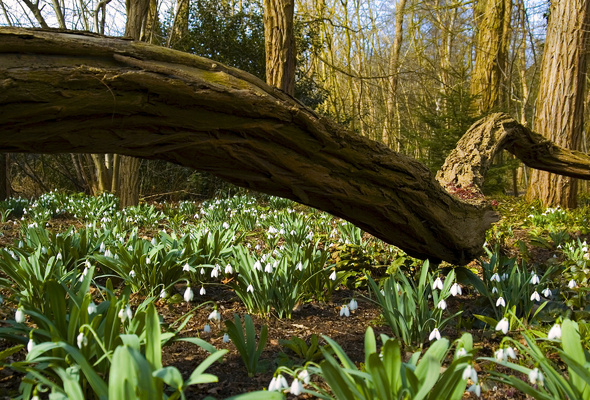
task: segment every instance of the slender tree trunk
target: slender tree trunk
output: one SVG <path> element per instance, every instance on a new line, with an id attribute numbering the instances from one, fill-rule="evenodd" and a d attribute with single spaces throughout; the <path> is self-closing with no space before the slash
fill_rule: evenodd
<path id="1" fill-rule="evenodd" d="M 501 108 L 502 102 L 502 90 L 505 80 L 512 5 L 512 0 L 479 0 L 476 5 L 476 21 L 478 28 L 476 39 L 476 59 L 471 84 L 471 94 L 477 98 L 477 106 L 478 114 L 486 113 L 492 110 Z"/>
<path id="2" fill-rule="evenodd" d="M 590 0 L 561 0 L 552 2 L 542 63 L 540 87 L 536 105 L 535 130 L 562 147 L 573 149 L 578 149 L 582 135 L 583 119 L 584 89 L 586 68 L 587 46 L 589 37 L 590 9 Z M 577 184 L 575 179 L 533 170 L 531 176 L 527 196 L 529 200 L 540 199 L 545 206 L 560 206 L 570 208 L 577 206 Z"/>
<path id="3" fill-rule="evenodd" d="M 294 0 L 264 0 L 264 20 L 266 63 L 266 80 L 269 85 L 279 88 L 289 94 L 293 96 L 295 89 L 295 44 L 293 27 L 294 11 Z"/>

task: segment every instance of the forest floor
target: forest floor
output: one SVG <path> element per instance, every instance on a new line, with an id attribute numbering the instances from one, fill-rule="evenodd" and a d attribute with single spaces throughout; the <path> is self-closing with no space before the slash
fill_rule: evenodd
<path id="1" fill-rule="evenodd" d="M 260 360 L 269 367 L 253 377 L 249 377 L 238 352 L 233 344 L 223 342 L 224 325 L 211 324 L 211 333 L 204 333 L 204 327 L 208 322 L 208 316 L 213 309 L 212 302 L 216 303 L 223 320 L 232 319 L 234 314 L 243 315 L 247 312 L 239 299 L 231 290 L 223 287 L 213 287 L 198 299 L 209 303 L 201 307 L 191 308 L 184 302 L 170 305 L 159 299 L 156 305 L 165 322 L 171 324 L 193 310 L 194 315 L 182 331 L 181 336 L 202 338 L 219 349 L 228 349 L 228 353 L 221 362 L 214 363 L 206 372 L 218 376 L 219 382 L 210 384 L 190 386 L 185 393 L 188 399 L 203 399 L 209 395 L 219 399 L 267 388 L 275 370 L 282 360 L 296 360 L 295 355 L 281 345 L 281 340 L 288 340 L 295 336 L 308 341 L 311 335 L 325 335 L 337 341 L 353 361 L 359 365 L 364 361 L 364 337 L 367 327 L 372 326 L 378 336 L 382 333 L 391 336 L 391 331 L 380 315 L 379 307 L 366 299 L 367 292 L 343 289 L 335 291 L 329 302 L 311 302 L 304 304 L 295 311 L 291 319 L 263 318 L 252 316 L 258 333 L 262 325 L 268 326 L 268 342 Z M 162 364 L 176 366 L 182 372 L 184 380 L 209 354 L 196 345 L 185 342 L 174 342 L 163 349 Z M 456 339 L 464 332 L 472 333 L 478 357 L 492 357 L 502 337 L 489 329 L 468 329 L 449 326 L 441 333 L 452 341 Z M 481 399 L 525 399 L 529 398 L 521 392 L 485 379 L 485 371 L 478 370 L 483 388 Z M 22 375 L 6 367 L 0 367 L 0 399 L 12 399 L 18 395 L 18 387 Z M 464 317 L 477 313 L 475 295 L 466 291 L 465 295 L 449 298 L 448 307 L 451 314 L 462 309 Z M 0 228 L 4 234 L 0 239 L 1 246 L 14 244 L 20 235 L 20 225 L 9 222 L 1 224 Z M 347 317 L 341 317 L 339 313 L 341 305 L 346 304 L 354 296 L 360 306 Z M 52 220 L 53 229 L 60 230 L 79 223 L 73 220 Z M 0 327 L 3 320 L 12 317 L 13 309 L 0 307 Z M 4 361 L 8 363 L 24 359 L 27 353 L 23 350 Z M 13 345 L 0 339 L 0 351 Z M 293 396 L 288 394 L 287 398 L 312 399 L 310 395 Z M 133 304 L 138 304 L 145 299 L 138 296 L 133 298 Z M 465 393 L 464 399 L 478 398 L 472 393 Z M 477 369 L 486 364 L 478 362 Z M 412 354 L 407 352 L 407 358 Z"/>

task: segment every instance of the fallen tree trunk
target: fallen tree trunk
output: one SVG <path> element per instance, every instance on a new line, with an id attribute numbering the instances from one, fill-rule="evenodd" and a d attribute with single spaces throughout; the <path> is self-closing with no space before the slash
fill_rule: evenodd
<path id="1" fill-rule="evenodd" d="M 497 217 L 489 204 L 478 198 L 465 201 L 450 194 L 435 179 L 425 166 L 378 143 L 352 133 L 314 113 L 284 93 L 267 85 L 256 77 L 203 58 L 139 42 L 68 32 L 0 28 L 0 152 L 54 153 L 67 152 L 92 153 L 116 153 L 151 159 L 161 159 L 212 173 L 236 185 L 287 198 L 321 209 L 348 220 L 375 236 L 398 246 L 413 256 L 462 264 L 481 254 L 486 230 Z"/>

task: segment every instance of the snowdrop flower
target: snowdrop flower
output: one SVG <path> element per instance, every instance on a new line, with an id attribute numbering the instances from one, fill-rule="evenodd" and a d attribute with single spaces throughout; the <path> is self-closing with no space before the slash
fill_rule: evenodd
<path id="1" fill-rule="evenodd" d="M 438 308 L 442 310 L 445 310 L 447 307 L 446 301 L 443 299 L 442 299 L 438 302 L 437 307 Z"/>
<path id="2" fill-rule="evenodd" d="M 270 392 L 273 391 L 277 391 L 279 390 L 277 386 L 278 382 L 277 378 L 273 376 L 270 383 L 268 387 L 268 391 Z"/>
<path id="3" fill-rule="evenodd" d="M 25 319 L 25 317 L 24 308 L 21 306 L 20 305 L 15 313 L 15 321 L 18 323 L 24 323 Z"/>
<path id="4" fill-rule="evenodd" d="M 462 295 L 462 290 L 459 284 L 455 282 L 451 287 L 450 292 L 452 296 Z"/>
<path id="5" fill-rule="evenodd" d="M 505 299 L 504 301 L 503 297 L 499 297 L 496 303 L 496 307 L 501 306 L 505 307 L 506 306 Z"/>
<path id="6" fill-rule="evenodd" d="M 502 318 L 504 319 L 500 320 L 496 326 L 495 330 L 499 331 L 498 330 L 503 332 L 503 334 L 507 334 L 507 333 L 509 330 L 509 322 L 507 318 Z"/>
<path id="7" fill-rule="evenodd" d="M 77 337 L 77 345 L 80 349 L 85 346 L 87 345 L 88 341 L 87 337 L 85 336 L 83 332 L 80 332 L 78 336 Z"/>
<path id="8" fill-rule="evenodd" d="M 215 320 L 220 321 L 221 317 L 221 314 L 216 309 L 210 313 L 208 317 L 209 320 Z"/>
<path id="9" fill-rule="evenodd" d="M 530 300 L 533 301 L 540 301 L 540 296 L 538 292 L 537 291 L 533 291 L 535 292 L 531 295 Z"/>
<path id="10" fill-rule="evenodd" d="M 111 249 L 108 249 L 104 252 L 104 256 L 107 257 L 112 257 L 113 255 L 111 251 L 109 250 Z"/>
<path id="11" fill-rule="evenodd" d="M 493 287 L 492 289 L 492 293 L 495 294 L 499 293 L 498 292 L 498 291 L 497 287 Z"/>
<path id="12" fill-rule="evenodd" d="M 129 273 L 129 277 L 131 278 L 135 278 L 136 276 L 136 272 L 133 270 L 132 269 Z"/>
<path id="13" fill-rule="evenodd" d="M 437 289 L 442 290 L 443 288 L 443 283 L 439 276 L 437 277 L 433 284 L 433 289 Z"/>
<path id="14" fill-rule="evenodd" d="M 467 365 L 464 370 L 462 375 L 462 379 L 464 380 L 471 379 L 475 385 L 478 381 L 477 371 L 474 369 L 472 365 Z"/>
<path id="15" fill-rule="evenodd" d="M 212 270 L 211 274 L 211 278 L 217 278 L 219 274 L 219 272 L 220 266 L 216 265 Z"/>
<path id="16" fill-rule="evenodd" d="M 273 271 L 272 265 L 269 263 L 267 263 L 264 270 L 265 273 L 272 273 Z"/>
<path id="17" fill-rule="evenodd" d="M 494 273 L 491 278 L 490 280 L 493 281 L 500 282 L 500 278 L 498 274 L 499 273 Z"/>
<path id="18" fill-rule="evenodd" d="M 225 267 L 224 273 L 229 275 L 233 274 L 233 269 L 231 265 L 231 264 L 228 263 Z"/>
<path id="19" fill-rule="evenodd" d="M 304 370 L 298 373 L 298 379 L 306 384 L 309 384 L 311 378 L 308 371 L 306 370 Z"/>
<path id="20" fill-rule="evenodd" d="M 438 340 L 441 339 L 441 335 L 438 329 L 436 328 L 435 327 L 431 333 L 430 333 L 429 337 L 429 341 L 431 341 L 434 339 Z"/>
<path id="21" fill-rule="evenodd" d="M 506 359 L 506 357 L 505 352 L 503 348 L 499 348 L 501 349 L 496 350 L 494 354 L 495 359 L 498 361 L 505 361 Z"/>
<path id="22" fill-rule="evenodd" d="M 509 346 L 510 347 L 505 348 L 504 350 L 504 354 L 505 360 L 508 358 L 515 359 L 517 358 L 515 352 L 513 348 Z"/>
<path id="23" fill-rule="evenodd" d="M 97 305 L 91 300 L 87 308 L 87 311 L 89 315 L 91 315 L 97 312 Z"/>
<path id="24" fill-rule="evenodd" d="M 550 297 L 552 296 L 552 292 L 549 288 L 545 288 L 542 292 L 543 296 L 546 297 Z"/>
<path id="25" fill-rule="evenodd" d="M 343 317 L 341 316 L 349 317 L 350 315 L 350 311 L 348 305 L 343 305 L 340 311 L 340 316 Z"/>
<path id="26" fill-rule="evenodd" d="M 539 384 L 537 385 L 542 386 L 544 381 L 544 377 L 537 367 L 536 367 L 530 371 L 528 375 L 530 383 L 534 385 Z"/>
<path id="27" fill-rule="evenodd" d="M 205 269 L 202 267 L 200 271 L 200 274 L 203 275 L 205 274 Z"/>
<path id="28" fill-rule="evenodd" d="M 573 289 L 577 287 L 578 286 L 575 280 L 574 281 L 573 279 L 568 282 L 568 287 L 571 289 Z"/>
<path id="29" fill-rule="evenodd" d="M 204 333 L 209 333 L 211 332 L 211 328 L 209 324 L 207 324 L 209 323 L 205 324 L 204 328 L 203 332 L 204 330 Z"/>
<path id="30" fill-rule="evenodd" d="M 183 269 L 182 267 L 183 272 L 186 272 L 190 271 L 190 267 L 188 263 L 188 262 L 184 264 Z"/>
<path id="31" fill-rule="evenodd" d="M 456 351 L 455 358 L 460 358 L 467 355 L 467 352 L 465 348 L 463 346 Z"/>
<path id="32" fill-rule="evenodd" d="M 104 243 L 105 242 L 101 242 L 99 249 L 100 254 L 101 253 L 105 253 L 106 247 Z"/>
<path id="33" fill-rule="evenodd" d="M 63 258 L 61 252 L 59 252 L 56 257 L 56 260 L 62 260 Z"/>
<path id="34" fill-rule="evenodd" d="M 503 273 L 501 276 L 501 280 L 507 280 L 509 278 L 509 274 L 507 273 Z"/>
<path id="35" fill-rule="evenodd" d="M 157 244 L 156 238 L 152 238 L 151 243 L 153 246 L 156 246 Z"/>
<path id="36" fill-rule="evenodd" d="M 254 291 L 253 285 L 251 283 L 247 288 L 246 292 L 248 293 L 249 292 L 253 293 Z"/>
<path id="37" fill-rule="evenodd" d="M 304 270 L 303 269 L 303 264 L 300 262 L 298 262 L 296 266 L 296 269 L 300 271 Z"/>
<path id="38" fill-rule="evenodd" d="M 34 339 L 30 338 L 27 345 L 27 352 L 31 352 L 35 345 Z"/>
<path id="39" fill-rule="evenodd" d="M 122 309 L 118 312 L 118 316 L 121 320 L 121 322 L 125 322 L 128 319 L 132 319 L 133 315 L 132 311 L 129 305 L 124 306 L 126 307 L 120 308 Z"/>
<path id="40" fill-rule="evenodd" d="M 336 272 L 335 269 L 329 277 L 329 279 L 335 281 L 336 279 Z"/>
<path id="41" fill-rule="evenodd" d="M 297 396 L 301 394 L 303 390 L 303 385 L 299 379 L 295 378 L 292 383 L 290 387 L 290 393 L 295 396 Z"/>
<path id="42" fill-rule="evenodd" d="M 289 386 L 286 380 L 282 374 L 277 375 L 279 376 L 273 377 L 273 378 L 268 388 L 269 391 L 280 391 L 284 388 L 289 388 Z"/>
<path id="43" fill-rule="evenodd" d="M 193 300 L 194 296 L 194 294 L 190 286 L 191 285 L 187 285 L 183 298 L 187 303 Z"/>
<path id="44" fill-rule="evenodd" d="M 206 294 L 206 290 L 205 290 L 204 286 L 201 286 L 201 288 L 199 292 L 200 295 L 204 295 Z"/>
<path id="45" fill-rule="evenodd" d="M 475 385 L 471 385 L 467 390 L 468 392 L 472 392 L 473 393 L 478 397 L 482 396 L 481 395 L 481 386 L 478 384 L 473 384 Z"/>
<path id="46" fill-rule="evenodd" d="M 162 289 L 160 293 L 160 298 L 162 299 L 166 299 L 168 296 L 168 291 L 167 293 L 166 289 Z"/>
<path id="47" fill-rule="evenodd" d="M 224 333 L 222 341 L 224 342 L 222 343 L 228 343 L 230 340 L 228 333 Z"/>
<path id="48" fill-rule="evenodd" d="M 262 268 L 261 264 L 259 260 L 258 260 L 254 263 L 253 267 L 254 269 L 259 271 L 263 269 Z"/>
<path id="49" fill-rule="evenodd" d="M 349 302 L 348 307 L 349 308 L 351 312 L 352 311 L 356 310 L 358 308 L 358 304 L 356 300 L 354 298 Z"/>
<path id="50" fill-rule="evenodd" d="M 552 328 L 549 330 L 547 338 L 551 340 L 556 340 L 561 338 L 561 329 L 560 324 L 554 324 Z"/>
<path id="51" fill-rule="evenodd" d="M 222 225 L 223 229 L 227 229 L 231 226 L 226 222 L 224 222 Z"/>
<path id="52" fill-rule="evenodd" d="M 530 281 L 531 284 L 538 284 L 540 283 L 540 279 L 536 273 L 534 273 Z"/>
<path id="53" fill-rule="evenodd" d="M 146 257 L 145 261 L 148 266 L 151 262 L 151 261 L 150 257 Z"/>

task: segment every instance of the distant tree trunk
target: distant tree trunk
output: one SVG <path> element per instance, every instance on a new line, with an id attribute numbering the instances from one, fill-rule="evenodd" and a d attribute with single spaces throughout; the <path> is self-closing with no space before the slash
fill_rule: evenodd
<path id="1" fill-rule="evenodd" d="M 562 147 L 573 149 L 578 149 L 581 139 L 583 122 L 584 86 L 585 81 L 587 49 L 589 36 L 590 10 L 590 1 L 584 0 L 552 0 L 542 63 L 540 86 L 536 105 L 535 130 Z M 532 170 L 527 196 L 528 200 L 539 199 L 546 206 L 559 206 L 570 208 L 577 206 L 577 184 L 575 179 Z"/>
<path id="2" fill-rule="evenodd" d="M 173 24 L 167 39 L 166 46 L 176 48 L 176 44 L 184 38 L 188 32 L 189 24 L 189 12 L 190 0 L 177 0 L 177 6 Z"/>
<path id="3" fill-rule="evenodd" d="M 389 59 L 388 68 L 388 72 L 389 76 L 387 81 L 389 90 L 386 93 L 386 110 L 382 140 L 384 144 L 391 146 L 394 128 L 393 124 L 395 108 L 397 87 L 399 78 L 398 75 L 400 52 L 403 36 L 403 25 L 405 10 L 406 0 L 398 0 L 396 7 L 394 38 Z M 399 144 L 396 149 L 399 150 Z"/>
<path id="4" fill-rule="evenodd" d="M 476 39 L 476 59 L 471 84 L 471 94 L 477 97 L 477 105 L 478 115 L 500 108 L 502 103 L 502 89 L 506 74 L 506 68 L 510 31 L 510 26 L 512 7 L 512 0 L 478 0 L 476 4 L 476 21 L 478 28 Z"/>
<path id="5" fill-rule="evenodd" d="M 269 85 L 279 88 L 292 96 L 294 95 L 295 87 L 295 59 L 296 55 L 293 20 L 294 20 L 294 0 L 264 0 L 264 21 L 265 41 L 266 63 L 266 80 Z"/>
<path id="6" fill-rule="evenodd" d="M 0 153 L 0 200 L 6 200 L 11 194 L 11 190 L 9 170 L 9 155 L 5 153 Z"/>

